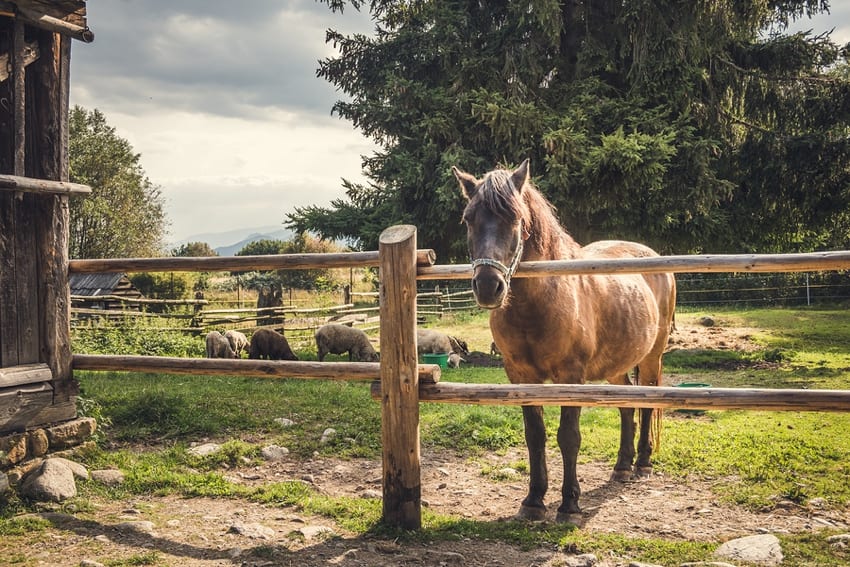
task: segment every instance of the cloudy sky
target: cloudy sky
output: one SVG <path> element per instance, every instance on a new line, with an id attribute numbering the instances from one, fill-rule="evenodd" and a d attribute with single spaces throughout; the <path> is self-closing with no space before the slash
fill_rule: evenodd
<path id="1" fill-rule="evenodd" d="M 151 181 L 163 189 L 170 226 L 169 242 L 175 243 L 199 234 L 264 227 L 280 226 L 294 206 L 329 204 L 331 200 L 342 196 L 341 179 L 362 180 L 359 156 L 372 153 L 374 146 L 347 122 L 330 114 L 331 106 L 340 96 L 329 83 L 314 76 L 319 60 L 335 53 L 324 41 L 327 28 L 368 34 L 373 27 L 368 15 L 349 10 L 337 15 L 316 0 L 250 0 L 240 3 L 217 0 L 87 0 L 88 22 L 96 37 L 92 44 L 73 43 L 72 57 L 71 103 L 103 111 L 110 125 L 141 154 L 141 163 Z M 796 24 L 802 29 L 821 31 L 834 28 L 833 39 L 839 43 L 850 42 L 850 1 L 833 1 L 832 15 Z"/>

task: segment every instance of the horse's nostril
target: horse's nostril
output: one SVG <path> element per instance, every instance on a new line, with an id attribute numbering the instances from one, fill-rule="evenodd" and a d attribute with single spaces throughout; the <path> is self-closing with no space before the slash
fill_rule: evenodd
<path id="1" fill-rule="evenodd" d="M 473 278 L 472 281 L 472 288 L 473 292 L 477 294 L 478 292 L 478 283 L 477 278 Z"/>
<path id="2" fill-rule="evenodd" d="M 505 283 L 500 279 L 496 281 L 495 294 L 498 298 L 503 292 Z"/>

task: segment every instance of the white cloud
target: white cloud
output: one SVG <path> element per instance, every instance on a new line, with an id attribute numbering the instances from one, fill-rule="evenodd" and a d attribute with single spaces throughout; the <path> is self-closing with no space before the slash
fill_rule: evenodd
<path id="1" fill-rule="evenodd" d="M 97 33 L 94 44 L 74 44 L 72 58 L 71 102 L 89 109 L 98 108 L 121 137 L 126 138 L 141 156 L 141 164 L 151 181 L 162 188 L 173 241 L 198 233 L 281 224 L 296 205 L 326 205 L 343 195 L 341 178 L 361 181 L 361 155 L 371 153 L 375 147 L 347 122 L 330 116 L 331 106 L 340 96 L 331 85 L 315 76 L 318 60 L 334 53 L 324 41 L 326 27 L 338 27 L 346 31 L 367 31 L 369 17 L 347 10 L 344 18 L 318 3 L 307 1 L 254 0 L 234 11 L 232 2 L 177 0 L 157 3 L 157 10 L 142 0 L 111 0 L 88 3 L 89 26 Z"/>

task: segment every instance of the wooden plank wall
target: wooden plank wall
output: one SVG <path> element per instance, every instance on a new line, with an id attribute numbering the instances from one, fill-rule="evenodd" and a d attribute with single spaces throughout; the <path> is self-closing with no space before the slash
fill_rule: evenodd
<path id="1" fill-rule="evenodd" d="M 40 385 L 0 390 L 0 433 L 74 418 L 76 413 L 75 400 L 77 385 L 72 375 L 69 327 L 68 244 L 69 212 L 67 195 L 0 192 L 0 367 L 6 368 L 44 362 L 50 371 L 30 374 L 41 380 Z M 24 69 L 15 67 L 7 80 L 0 83 L 0 95 L 14 101 L 10 119 L 5 119 L 0 144 L 0 172 L 40 179 L 68 181 L 67 137 L 68 133 L 68 94 L 71 38 L 60 34 L 27 26 L 24 35 L 21 23 L 9 18 L 0 18 L 0 50 L 8 50 L 11 60 L 22 60 L 17 54 L 25 43 L 38 45 L 39 58 Z"/>

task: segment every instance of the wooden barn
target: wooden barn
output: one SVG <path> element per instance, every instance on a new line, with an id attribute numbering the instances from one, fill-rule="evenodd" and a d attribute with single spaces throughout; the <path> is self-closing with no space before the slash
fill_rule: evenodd
<path id="1" fill-rule="evenodd" d="M 125 273 L 76 273 L 70 275 L 69 281 L 72 306 L 90 309 L 139 309 L 139 304 L 132 301 L 134 299 L 140 299 L 144 296 L 132 283 Z"/>
<path id="2" fill-rule="evenodd" d="M 91 192 L 89 187 L 68 183 L 68 132 L 70 57 L 72 40 L 88 42 L 94 38 L 87 26 L 85 0 L 0 0 L 0 436 L 75 419 L 77 387 L 72 375 L 72 358 L 70 349 L 68 259 L 69 215 L 68 199 Z"/>

